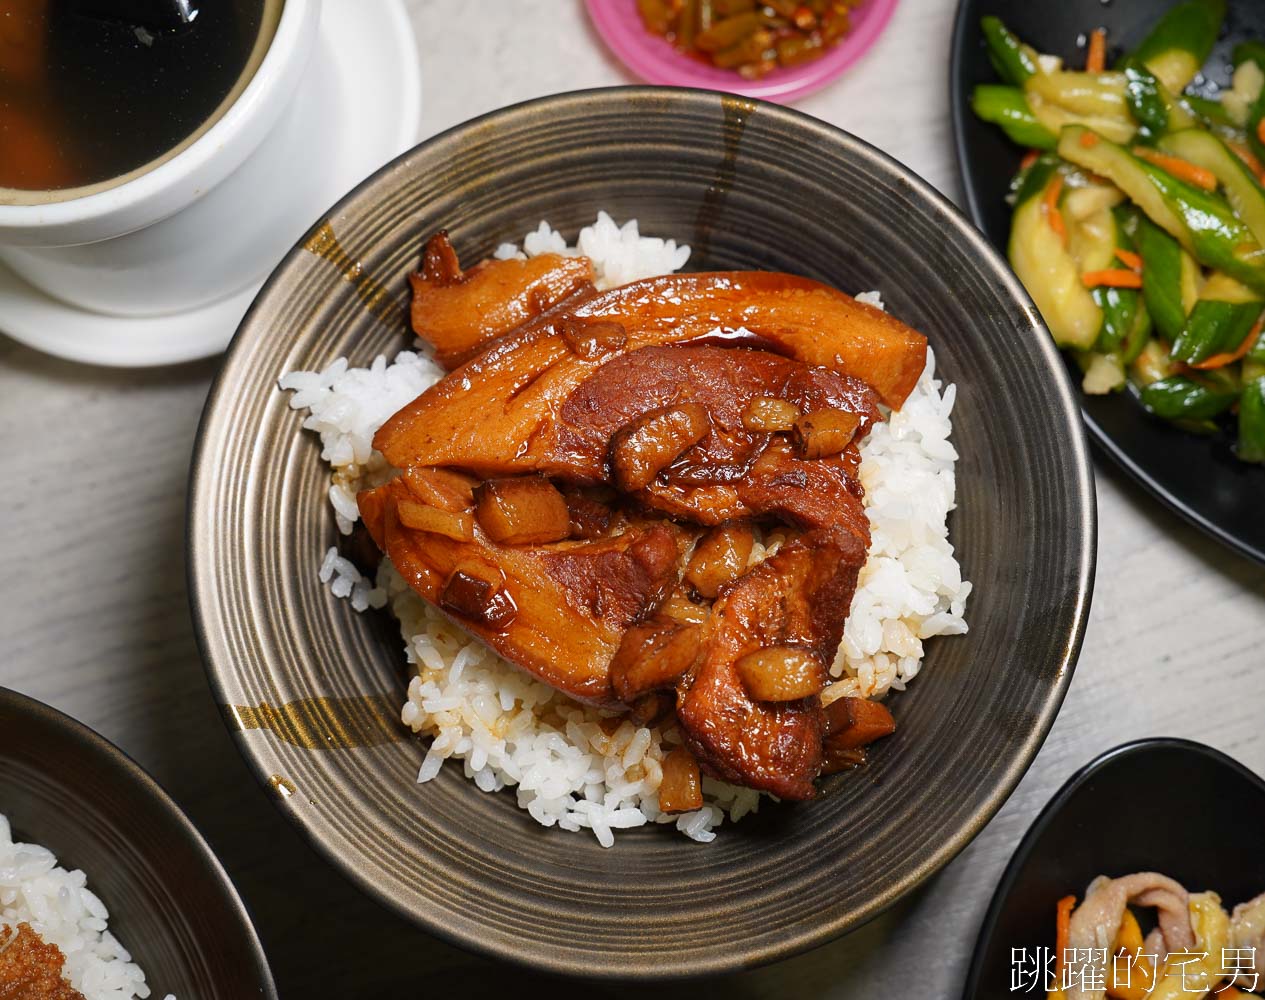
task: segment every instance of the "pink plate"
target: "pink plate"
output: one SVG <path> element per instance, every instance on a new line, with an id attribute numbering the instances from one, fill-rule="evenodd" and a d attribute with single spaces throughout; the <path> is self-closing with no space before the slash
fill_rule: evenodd
<path id="1" fill-rule="evenodd" d="M 649 83 L 719 90 L 782 103 L 786 103 L 815 91 L 830 82 L 863 54 L 878 37 L 893 13 L 897 0 L 867 0 L 852 12 L 853 28 L 846 37 L 821 57 L 797 67 L 775 69 L 760 80 L 748 81 L 734 71 L 719 69 L 679 52 L 665 40 L 646 29 L 636 8 L 636 0 L 584 0 L 590 16 L 604 41 L 632 72 Z"/>

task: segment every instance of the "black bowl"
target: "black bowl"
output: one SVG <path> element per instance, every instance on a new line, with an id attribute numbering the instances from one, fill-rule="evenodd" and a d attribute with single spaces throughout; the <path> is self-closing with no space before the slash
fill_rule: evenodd
<path id="1" fill-rule="evenodd" d="M 708 92 L 634 86 L 559 95 L 495 112 L 432 139 L 385 167 L 336 205 L 275 271 L 241 325 L 207 404 L 194 457 L 188 522 L 190 590 L 199 642 L 226 721 L 260 780 L 272 780 L 276 802 L 321 851 L 366 890 L 412 920 L 466 946 L 570 975 L 655 978 L 733 970 L 793 954 L 872 918 L 952 858 L 998 809 L 1035 755 L 1062 700 L 1083 635 L 1092 576 L 1095 529 L 1092 478 L 1074 398 L 1057 353 L 1016 279 L 965 218 L 924 182 L 872 147 L 815 119 L 781 107 Z M 451 764 L 425 786 L 414 783 L 425 750 L 397 721 L 405 695 L 398 628 L 333 599 L 316 578 L 321 556 L 337 540 L 319 444 L 275 384 L 286 370 L 320 368 L 344 354 L 358 365 L 411 344 L 401 313 L 422 240 L 446 226 L 465 260 L 475 260 L 547 219 L 571 238 L 602 209 L 693 245 L 694 268 L 758 268 L 803 273 L 851 292 L 880 288 L 892 313 L 929 335 L 942 377 L 956 382 L 957 506 L 950 529 L 966 578 L 973 581 L 969 636 L 931 640 L 918 683 L 892 699 L 899 731 L 856 773 L 839 776 L 814 803 L 768 805 L 704 847 L 663 828 L 630 830 L 608 851 L 591 838 L 537 826 L 507 793 L 483 794 Z"/>
<path id="2" fill-rule="evenodd" d="M 983 922 L 964 991 L 965 1000 L 1011 999 L 1012 949 L 1054 948 L 1055 902 L 1069 893 L 1081 898 L 1087 885 L 1098 875 L 1118 876 L 1139 871 L 1156 871 L 1172 877 L 1192 891 L 1216 890 L 1228 906 L 1256 897 L 1265 887 L 1265 857 L 1261 850 L 1261 832 L 1265 827 L 1265 780 L 1221 752 L 1198 743 L 1176 739 L 1148 739 L 1122 745 L 1101 755 L 1070 779 L 1035 820 L 1005 870 Z"/>
<path id="3" fill-rule="evenodd" d="M 197 830 L 153 779 L 118 749 L 80 723 L 43 704 L 0 687 L 0 810 L 12 824 L 14 840 L 42 844 L 56 855 L 61 866 L 86 872 L 89 886 L 110 910 L 110 928 L 145 971 L 153 995 L 212 1000 L 276 997 L 272 976 L 246 909 L 225 871 Z"/>
<path id="4" fill-rule="evenodd" d="M 1074 66 L 1083 65 L 1084 51 L 1076 40 L 1096 27 L 1106 27 L 1112 55 L 1137 43 L 1174 0 L 1134 0 L 1106 5 L 1102 0 L 1063 0 L 1047 3 L 1024 0 L 960 0 L 952 45 L 951 96 L 956 151 L 970 215 L 996 248 L 1005 253 L 1010 227 L 1010 210 L 1003 200 L 1024 151 L 1009 141 L 999 128 L 976 119 L 969 106 L 974 85 L 997 81 L 979 27 L 981 16 L 997 15 L 1022 38 L 1040 50 L 1060 56 Z M 1210 439 L 1182 431 L 1147 414 L 1129 392 L 1106 396 L 1080 396 L 1084 419 L 1095 443 L 1138 482 L 1177 513 L 1243 555 L 1265 564 L 1265 519 L 1260 516 L 1260 497 L 1265 494 L 1265 467 L 1239 462 L 1232 453 L 1229 434 Z M 1228 83 L 1229 52 L 1237 41 L 1265 37 L 1265 4 L 1257 0 L 1230 0 L 1225 29 L 1204 71 L 1209 81 Z M 1081 377 L 1073 362 L 1065 362 L 1076 383 Z"/>

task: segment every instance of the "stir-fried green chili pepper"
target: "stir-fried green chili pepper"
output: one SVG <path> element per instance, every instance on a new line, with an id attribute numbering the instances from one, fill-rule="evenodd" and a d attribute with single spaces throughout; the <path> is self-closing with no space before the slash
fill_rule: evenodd
<path id="1" fill-rule="evenodd" d="M 1009 84 L 1021 87 L 1037 70 L 1036 54 L 1031 48 L 1025 45 L 995 16 L 987 16 L 981 19 L 981 28 L 985 38 L 990 59 L 998 74 Z"/>
<path id="2" fill-rule="evenodd" d="M 1177 361 L 1197 365 L 1215 356 L 1232 354 L 1242 345 L 1265 309 L 1265 301 L 1234 280 L 1222 274 L 1214 273 L 1208 280 L 1181 333 L 1172 345 L 1171 356 Z"/>
<path id="3" fill-rule="evenodd" d="M 1069 126 L 1062 131 L 1057 149 L 1060 156 L 1110 180 L 1120 188 L 1156 223 L 1173 235 L 1204 265 L 1222 271 L 1265 295 L 1265 251 L 1221 197 L 1179 180 L 1165 171 L 1133 155 L 1127 150 L 1080 126 Z"/>
<path id="4" fill-rule="evenodd" d="M 1197 116 L 1208 124 L 1223 127 L 1233 127 L 1234 123 L 1220 101 L 1206 98 L 1191 94 L 1186 94 L 1183 99 Z"/>
<path id="5" fill-rule="evenodd" d="M 1124 65 L 1145 66 L 1174 94 L 1179 93 L 1191 82 L 1211 52 L 1225 16 L 1226 0 L 1187 0 L 1169 9 L 1139 46 L 1125 58 Z"/>
<path id="6" fill-rule="evenodd" d="M 1152 320 L 1159 334 L 1171 342 L 1177 338 L 1184 327 L 1189 310 L 1193 307 L 1197 295 L 1198 265 L 1174 238 L 1143 215 L 1138 215 L 1136 222 L 1136 244 L 1143 261 L 1143 297 Z"/>
<path id="7" fill-rule="evenodd" d="M 1157 77 L 1143 66 L 1134 67 L 1130 66 L 1124 70 L 1128 82 L 1126 86 L 1126 96 L 1130 111 L 1137 122 L 1148 134 L 1160 135 L 1168 129 L 1168 103 L 1161 94 L 1161 86 Z"/>
<path id="8" fill-rule="evenodd" d="M 1216 388 L 1183 375 L 1175 375 L 1152 383 L 1144 388 L 1140 394 L 1143 405 L 1151 412 L 1163 418 L 1173 420 L 1209 420 L 1228 410 L 1238 399 L 1238 392 Z"/>
<path id="9" fill-rule="evenodd" d="M 1185 96 L 1175 97 L 1152 72 L 1144 66 L 1129 65 L 1124 71 L 1126 81 L 1125 94 L 1130 113 L 1138 123 L 1140 138 L 1150 141 L 1171 130 L 1192 128 L 1197 125 L 1198 121 Z"/>
<path id="10" fill-rule="evenodd" d="M 1265 374 L 1245 384 L 1239 402 L 1237 456 L 1242 461 L 1256 463 L 1265 463 Z"/>
<path id="11" fill-rule="evenodd" d="M 1265 245 L 1265 190 L 1244 162 L 1227 148 L 1223 142 L 1206 130 L 1194 128 L 1178 131 L 1163 137 L 1158 144 L 1161 150 L 1208 170 L 1214 175 L 1224 191 L 1226 199 L 1235 213 L 1248 227 L 1257 243 Z"/>
<path id="12" fill-rule="evenodd" d="M 999 125 L 1011 140 L 1022 146 L 1047 150 L 1054 149 L 1058 137 L 1037 120 L 1022 90 L 1017 87 L 1001 85 L 977 85 L 972 96 L 972 107 L 976 115 L 983 120 Z"/>

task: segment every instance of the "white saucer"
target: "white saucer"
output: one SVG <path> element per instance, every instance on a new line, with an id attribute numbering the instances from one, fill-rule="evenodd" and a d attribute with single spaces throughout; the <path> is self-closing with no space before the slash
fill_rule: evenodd
<path id="1" fill-rule="evenodd" d="M 295 219 L 293 239 L 297 241 L 322 212 L 365 177 L 416 142 L 420 112 L 421 83 L 413 32 L 402 0 L 378 0 L 370 14 L 360 0 L 324 0 L 317 49 L 312 55 L 328 109 L 328 133 L 338 139 L 327 146 L 328 182 L 319 202 L 307 207 L 307 216 Z M 74 361 L 117 367 L 146 367 L 190 361 L 218 354 L 225 348 L 263 281 L 226 298 L 193 311 L 156 317 L 118 317 L 89 312 L 50 297 L 0 265 L 0 331 L 38 350 Z"/>

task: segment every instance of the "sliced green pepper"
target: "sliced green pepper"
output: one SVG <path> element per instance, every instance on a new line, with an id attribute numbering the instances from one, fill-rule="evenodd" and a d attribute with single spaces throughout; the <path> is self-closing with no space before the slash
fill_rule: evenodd
<path id="1" fill-rule="evenodd" d="M 1043 193 L 1059 168 L 1059 160 L 1055 155 L 1047 154 L 1039 157 L 1027 168 L 1016 175 L 1014 204 L 1016 208 Z"/>
<path id="2" fill-rule="evenodd" d="M 1184 97 L 1176 98 L 1153 73 L 1145 67 L 1132 65 L 1125 68 L 1126 85 L 1125 94 L 1130 112 L 1139 125 L 1140 138 L 1152 140 L 1171 130 L 1192 128 L 1200 123 Z"/>
<path id="3" fill-rule="evenodd" d="M 1214 273 L 1209 279 L 1189 316 L 1182 332 L 1172 345 L 1171 358 L 1188 364 L 1196 365 L 1216 355 L 1233 353 L 1242 345 L 1265 308 L 1265 301 L 1235 281 L 1222 274 Z"/>
<path id="4" fill-rule="evenodd" d="M 1048 150 L 1053 149 L 1057 142 L 1057 136 L 1037 120 L 1022 90 L 1013 86 L 984 84 L 976 87 L 972 96 L 972 109 L 980 119 L 1000 126 L 1011 140 L 1022 146 Z"/>
<path id="5" fill-rule="evenodd" d="M 992 64 L 1003 80 L 1012 85 L 1021 87 L 1038 69 L 1035 53 L 1030 47 L 1025 45 L 995 15 L 981 18 L 981 26 Z"/>
<path id="6" fill-rule="evenodd" d="M 1238 400 L 1238 393 L 1214 388 L 1184 375 L 1175 375 L 1152 383 L 1141 390 L 1140 397 L 1144 406 L 1155 415 L 1170 420 L 1208 420 L 1228 410 Z"/>
<path id="7" fill-rule="evenodd" d="M 1110 180 L 1123 191 L 1157 224 L 1173 235 L 1201 264 L 1224 272 L 1265 295 L 1265 251 L 1221 197 L 1179 180 L 1165 171 L 1135 156 L 1127 150 L 1080 126 L 1070 126 L 1061 131 L 1058 155 Z"/>
<path id="8" fill-rule="evenodd" d="M 1195 300 L 1198 275 L 1198 265 L 1173 237 L 1144 216 L 1138 216 L 1135 241 L 1143 261 L 1143 296 L 1147 309 L 1158 333 L 1170 342 L 1178 337 L 1185 325 L 1187 315 Z"/>
<path id="9" fill-rule="evenodd" d="M 1228 128 L 1236 127 L 1234 123 L 1219 100 L 1208 99 L 1197 95 L 1188 94 L 1182 97 L 1196 115 L 1208 124 Z"/>
<path id="10" fill-rule="evenodd" d="M 1265 245 L 1265 190 L 1243 161 L 1226 147 L 1220 139 L 1204 129 L 1186 129 L 1163 136 L 1158 145 L 1161 150 L 1208 170 L 1214 175 L 1224 191 L 1226 199 L 1236 214 L 1247 226 L 1258 243 Z"/>
<path id="11" fill-rule="evenodd" d="M 1159 135 L 1168 130 L 1168 104 L 1161 95 L 1161 86 L 1157 77 L 1143 66 L 1136 67 L 1130 66 L 1125 71 L 1127 81 L 1126 96 L 1130 111 L 1137 122 L 1148 134 Z"/>
<path id="12" fill-rule="evenodd" d="M 1119 349 L 1133 329 L 1138 316 L 1138 294 L 1135 290 L 1107 287 L 1100 287 L 1092 290 L 1093 298 L 1103 312 L 1103 320 L 1096 342 L 1096 349 L 1103 353 L 1114 353 Z"/>
<path id="13" fill-rule="evenodd" d="M 1132 329 L 1128 332 L 1118 352 L 1122 363 L 1126 367 L 1133 364 L 1151 342 L 1152 337 L 1153 323 L 1148 310 L 1144 303 L 1138 308 Z"/>
<path id="14" fill-rule="evenodd" d="M 1260 376 L 1245 385 L 1239 401 L 1237 456 L 1242 461 L 1254 463 L 1265 463 L 1265 376 Z"/>
<path id="15" fill-rule="evenodd" d="M 1124 65 L 1145 66 L 1173 93 L 1180 93 L 1193 79 L 1209 56 L 1225 16 L 1226 0 L 1187 0 L 1173 7 L 1162 17 L 1136 50 L 1125 58 Z"/>

